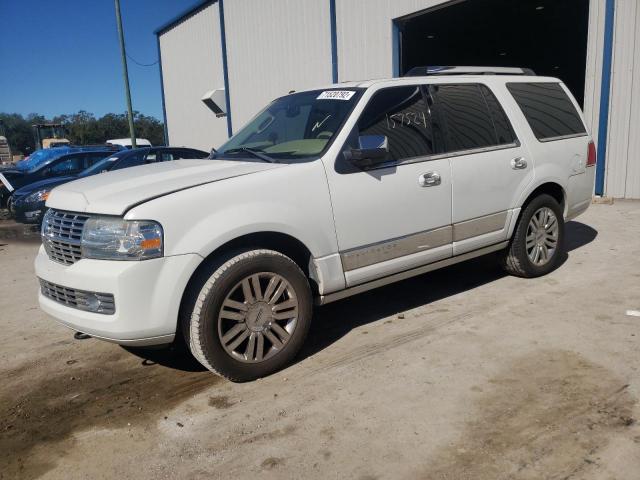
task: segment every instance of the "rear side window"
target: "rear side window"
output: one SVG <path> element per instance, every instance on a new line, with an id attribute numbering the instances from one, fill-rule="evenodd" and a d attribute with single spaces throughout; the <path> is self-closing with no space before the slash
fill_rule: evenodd
<path id="1" fill-rule="evenodd" d="M 98 162 L 105 158 L 108 154 L 104 153 L 99 153 L 95 154 L 87 155 L 86 160 L 87 160 L 84 166 L 87 168 L 94 165 Z"/>
<path id="2" fill-rule="evenodd" d="M 397 161 L 434 154 L 433 134 L 430 115 L 420 86 L 402 86 L 383 89 L 375 93 L 367 105 L 357 123 L 358 135 L 382 135 L 388 138 L 389 161 Z"/>
<path id="3" fill-rule="evenodd" d="M 141 154 L 137 154 L 135 155 L 130 155 L 119 161 L 114 165 L 113 170 L 121 169 L 135 166 L 144 165 L 144 156 Z"/>
<path id="4" fill-rule="evenodd" d="M 439 114 L 444 123 L 446 152 L 451 152 L 491 147 L 513 142 L 513 135 L 505 133 L 510 127 L 506 118 L 501 119 L 502 139 L 499 139 L 489 107 L 489 100 L 494 99 L 494 110 L 501 110 L 494 97 L 488 89 L 489 99 L 485 99 L 479 84 L 444 84 L 432 86 Z"/>
<path id="5" fill-rule="evenodd" d="M 541 141 L 546 141 L 564 137 L 586 135 L 586 130 L 578 112 L 560 84 L 554 83 L 508 83 L 507 87 L 520 107 L 537 139 Z"/>

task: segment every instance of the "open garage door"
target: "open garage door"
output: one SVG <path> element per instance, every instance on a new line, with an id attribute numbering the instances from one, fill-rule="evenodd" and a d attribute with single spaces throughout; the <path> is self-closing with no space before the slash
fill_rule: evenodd
<path id="1" fill-rule="evenodd" d="M 514 66 L 531 68 L 539 75 L 547 75 L 561 78 L 582 106 L 584 95 L 589 9 L 589 0 L 464 0 L 451 3 L 396 20 L 400 37 L 398 44 L 400 75 L 417 66 L 459 65 L 470 66 Z"/>

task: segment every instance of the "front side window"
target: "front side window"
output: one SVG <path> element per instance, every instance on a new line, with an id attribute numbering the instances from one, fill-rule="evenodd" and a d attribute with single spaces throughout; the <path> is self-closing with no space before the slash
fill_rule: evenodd
<path id="1" fill-rule="evenodd" d="M 401 161 L 407 159 L 431 155 L 435 152 L 430 111 L 420 86 L 404 86 L 381 89 L 374 94 L 364 110 L 357 123 L 357 135 L 361 136 L 374 135 L 387 137 L 387 144 L 390 161 Z"/>
<path id="2" fill-rule="evenodd" d="M 337 133 L 360 97 L 361 89 L 352 88 L 343 90 L 317 90 L 291 94 L 277 99 L 270 104 L 227 142 L 218 149 L 215 158 L 247 158 L 247 149 L 264 154 L 276 161 L 298 161 L 319 156 L 323 153 Z"/>
<path id="3" fill-rule="evenodd" d="M 53 176 L 66 175 L 73 174 L 83 170 L 84 164 L 84 156 L 73 156 L 75 157 L 66 158 L 56 163 L 49 168 L 48 173 Z"/>
<path id="4" fill-rule="evenodd" d="M 575 107 L 559 83 L 508 83 L 507 87 L 520 107 L 537 139 L 541 141 L 570 136 L 586 135 L 586 129 Z"/>
<path id="5" fill-rule="evenodd" d="M 443 121 L 446 152 L 452 152 L 491 147 L 500 145 L 489 109 L 479 85 L 475 84 L 442 84 L 431 86 L 436 98 L 436 103 L 440 117 Z"/>

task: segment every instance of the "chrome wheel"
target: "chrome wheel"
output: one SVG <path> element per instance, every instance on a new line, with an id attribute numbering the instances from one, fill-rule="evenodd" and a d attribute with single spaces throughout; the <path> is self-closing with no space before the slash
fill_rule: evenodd
<path id="1" fill-rule="evenodd" d="M 281 276 L 270 272 L 262 272 L 248 276 L 236 284 L 224 300 L 218 316 L 218 333 L 220 341 L 227 354 L 240 362 L 253 363 L 265 361 L 280 351 L 290 339 L 296 327 L 299 307 L 295 291 L 289 282 Z"/>
<path id="2" fill-rule="evenodd" d="M 559 229 L 558 220 L 553 210 L 547 207 L 542 207 L 534 213 L 527 227 L 526 240 L 526 251 L 529 259 L 534 265 L 539 266 L 547 264 L 553 257 L 557 248 Z"/>

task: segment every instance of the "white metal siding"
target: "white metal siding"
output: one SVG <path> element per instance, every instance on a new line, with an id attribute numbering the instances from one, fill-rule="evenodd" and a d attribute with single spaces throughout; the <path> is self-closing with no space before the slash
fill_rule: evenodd
<path id="1" fill-rule="evenodd" d="M 339 77 L 340 81 L 361 80 L 376 78 L 387 78 L 393 75 L 392 51 L 393 47 L 392 34 L 392 19 L 400 17 L 448 2 L 441 0 L 336 0 L 336 12 L 338 39 L 338 55 Z"/>
<path id="2" fill-rule="evenodd" d="M 200 99 L 207 91 L 224 87 L 218 3 L 214 3 L 160 35 L 160 42 L 166 113 L 169 141 L 171 145 L 199 148 L 207 151 L 212 147 L 217 147 L 227 139 L 227 127 L 226 118 L 216 118 L 214 114 Z"/>
<path id="3" fill-rule="evenodd" d="M 597 145 L 598 135 L 599 115 L 602 72 L 603 52 L 605 13 L 605 8 L 606 0 L 590 0 L 589 24 L 587 56 L 585 82 L 584 113 L 587 125 L 594 140 Z"/>
<path id="4" fill-rule="evenodd" d="M 225 4 L 225 24 L 232 119 L 235 132 L 270 101 L 276 97 L 287 94 L 291 90 L 304 89 L 331 83 L 332 75 L 329 0 L 228 0 Z"/>
<path id="5" fill-rule="evenodd" d="M 616 4 L 610 110 L 606 162 L 606 195 L 619 198 L 640 198 L 640 140 L 637 127 L 640 121 L 640 8 L 635 0 L 616 0 Z"/>

